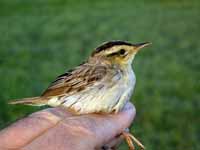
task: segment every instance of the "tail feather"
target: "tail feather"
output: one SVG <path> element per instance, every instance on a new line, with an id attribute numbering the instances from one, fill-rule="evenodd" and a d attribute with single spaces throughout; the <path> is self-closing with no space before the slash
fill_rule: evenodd
<path id="1" fill-rule="evenodd" d="M 9 104 L 22 104 L 26 105 L 41 106 L 46 105 L 49 99 L 48 98 L 40 97 L 30 97 L 32 98 L 27 98 L 19 99 L 9 102 Z"/>

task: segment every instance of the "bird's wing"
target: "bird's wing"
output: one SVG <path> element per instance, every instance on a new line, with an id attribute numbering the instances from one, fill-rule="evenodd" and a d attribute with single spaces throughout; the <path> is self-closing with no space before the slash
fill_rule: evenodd
<path id="1" fill-rule="evenodd" d="M 107 68 L 105 66 L 101 65 L 93 65 L 86 63 L 75 68 L 75 69 L 65 73 L 57 77 L 55 81 L 51 83 L 49 87 L 44 91 L 42 95 L 43 97 L 58 96 L 67 95 L 71 95 L 75 93 L 83 90 L 89 86 L 91 86 L 98 81 L 99 81 L 105 77 L 107 72 Z"/>

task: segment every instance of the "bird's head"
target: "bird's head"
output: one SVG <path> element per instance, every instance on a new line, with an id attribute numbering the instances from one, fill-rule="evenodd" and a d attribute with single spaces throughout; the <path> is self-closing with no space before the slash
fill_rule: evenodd
<path id="1" fill-rule="evenodd" d="M 147 46 L 151 44 L 152 43 L 146 42 L 145 43 L 133 44 L 128 42 L 120 41 L 112 41 L 104 43 L 103 44 L 96 48 L 94 52 L 92 53 L 91 58 L 99 59 L 103 61 L 107 61 L 112 63 L 115 64 L 122 65 L 126 65 L 131 64 L 134 58 L 134 57 L 140 49 Z"/>

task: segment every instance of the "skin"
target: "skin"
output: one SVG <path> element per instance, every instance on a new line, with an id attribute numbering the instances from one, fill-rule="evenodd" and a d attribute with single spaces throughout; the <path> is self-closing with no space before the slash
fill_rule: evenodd
<path id="1" fill-rule="evenodd" d="M 72 150 L 90 150 L 97 149 L 104 145 L 114 146 L 120 141 L 119 134 L 125 129 L 129 127 L 131 123 L 135 116 L 135 107 L 131 103 L 127 103 L 122 111 L 117 114 L 102 115 L 98 114 L 93 114 L 76 116 L 66 111 L 61 108 L 53 108 L 47 109 L 34 113 L 27 117 L 14 123 L 0 132 L 0 150 L 50 150 Z"/>

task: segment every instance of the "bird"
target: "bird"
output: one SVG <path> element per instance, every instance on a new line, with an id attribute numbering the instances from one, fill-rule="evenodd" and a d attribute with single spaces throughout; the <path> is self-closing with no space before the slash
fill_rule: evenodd
<path id="1" fill-rule="evenodd" d="M 111 41 L 105 42 L 93 50 L 93 51 L 87 60 L 73 69 L 70 70 L 58 76 L 41 95 L 42 96 L 19 99 L 10 102 L 10 104 L 21 104 L 37 106 L 41 106 L 45 105 L 53 107 L 63 106 L 67 110 L 79 115 L 95 113 L 117 113 L 121 111 L 126 103 L 129 101 L 133 93 L 136 81 L 135 73 L 132 68 L 132 63 L 135 57 L 139 50 L 151 44 L 150 42 L 146 42 L 134 44 L 130 42 L 117 40 L 115 41 Z M 144 147 L 139 140 L 138 140 L 130 133 L 125 130 L 122 134 L 127 142 L 130 149 L 133 150 L 134 146 L 133 142 L 135 142 L 142 150 Z"/>

